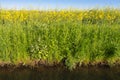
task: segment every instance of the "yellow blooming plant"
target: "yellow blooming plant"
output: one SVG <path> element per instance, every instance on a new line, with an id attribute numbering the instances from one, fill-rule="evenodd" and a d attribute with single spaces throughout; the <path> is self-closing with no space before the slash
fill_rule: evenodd
<path id="1" fill-rule="evenodd" d="M 100 20 L 104 22 L 105 21 L 111 22 L 114 23 L 114 21 L 118 20 L 120 17 L 120 11 L 116 9 L 111 10 L 107 9 L 109 10 L 105 9 L 107 10 L 86 10 L 88 11 L 82 10 L 75 10 L 77 11 L 72 10 L 68 10 L 54 11 L 50 10 L 52 11 L 43 11 L 33 10 L 29 11 L 25 10 L 1 10 L 1 20 L 12 22 L 23 22 L 28 20 L 35 21 L 37 20 L 43 22 L 50 23 L 54 22 L 69 21 L 67 22 L 71 21 L 75 21 L 74 22 L 79 21 L 83 22 L 82 21 L 91 23 L 95 23 L 100 21 Z"/>

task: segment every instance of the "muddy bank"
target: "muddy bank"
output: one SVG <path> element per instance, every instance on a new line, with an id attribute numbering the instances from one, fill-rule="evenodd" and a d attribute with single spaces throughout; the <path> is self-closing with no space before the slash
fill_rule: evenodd
<path id="1" fill-rule="evenodd" d="M 63 69 L 69 70 L 70 68 L 66 66 L 64 62 L 57 63 L 57 62 L 52 63 L 48 63 L 44 61 L 33 61 L 31 62 L 26 64 L 22 62 L 18 63 L 19 64 L 7 63 L 3 63 L 5 62 L 0 63 L 0 69 L 3 70 L 11 71 L 18 70 L 29 69 L 33 70 L 37 70 L 40 71 L 38 70 L 52 69 L 60 69 L 58 68 Z M 109 62 L 104 62 L 94 63 L 90 63 L 90 62 L 87 64 L 83 63 L 79 64 L 81 63 L 77 63 L 75 67 L 70 70 L 74 70 L 83 68 L 87 69 L 85 68 L 104 68 L 108 69 L 111 68 L 109 69 L 116 68 L 120 68 L 120 63 L 116 62 L 116 63 L 110 65 L 110 64 L 107 63 Z"/>

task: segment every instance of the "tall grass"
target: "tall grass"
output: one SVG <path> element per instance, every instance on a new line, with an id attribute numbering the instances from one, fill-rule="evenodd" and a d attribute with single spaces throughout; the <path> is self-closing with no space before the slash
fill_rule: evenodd
<path id="1" fill-rule="evenodd" d="M 115 19 L 110 20 L 106 20 L 108 19 L 104 17 L 101 19 L 96 20 L 95 16 L 99 16 L 101 12 L 99 10 L 87 11 L 58 11 L 28 11 L 10 11 L 3 10 L 1 11 L 0 28 L 0 61 L 3 62 L 17 63 L 22 62 L 27 63 L 28 61 L 41 60 L 45 61 L 48 63 L 54 63 L 54 62 L 58 63 L 63 61 L 64 60 L 66 66 L 70 68 L 71 68 L 75 67 L 78 62 L 80 66 L 83 63 L 87 65 L 87 64 L 92 63 L 97 63 L 102 62 L 107 60 L 108 64 L 113 65 L 115 62 L 120 60 L 120 28 L 119 21 L 120 23 L 119 17 L 120 17 L 118 13 L 120 13 L 119 10 L 116 10 L 116 14 L 113 13 L 114 10 L 102 11 L 103 14 L 104 12 L 104 16 L 108 14 L 109 14 L 113 15 L 111 17 L 115 16 Z M 80 16 L 84 18 L 81 19 L 76 16 L 81 13 L 85 13 L 86 16 Z M 7 14 L 12 15 L 6 18 L 5 18 Z M 18 15 L 18 18 L 15 17 L 15 15 Z M 21 16 L 22 15 L 25 17 L 21 18 Z"/>

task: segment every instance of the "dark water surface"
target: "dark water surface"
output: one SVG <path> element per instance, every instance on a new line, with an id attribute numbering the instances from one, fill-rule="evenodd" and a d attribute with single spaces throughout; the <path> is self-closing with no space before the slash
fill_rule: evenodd
<path id="1" fill-rule="evenodd" d="M 47 69 L 42 69 L 38 71 L 36 70 L 25 69 L 17 70 L 10 72 L 9 70 L 9 72 L 5 70 L 0 70 L 0 80 L 120 80 L 120 68 L 114 69 L 116 68 L 111 69 L 99 68 L 100 69 L 96 68 L 98 69 L 94 68 L 83 68 L 71 71 L 65 69 L 55 68 L 48 68 L 50 69 L 45 68 Z"/>

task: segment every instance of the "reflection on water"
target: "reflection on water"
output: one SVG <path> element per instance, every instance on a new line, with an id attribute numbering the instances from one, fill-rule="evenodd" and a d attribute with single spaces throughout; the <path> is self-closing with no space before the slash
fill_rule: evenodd
<path id="1" fill-rule="evenodd" d="M 18 70 L 11 72 L 4 71 L 0 71 L 0 80 L 120 80 L 120 68 L 118 69 L 95 69 L 91 68 L 93 69 L 90 69 L 86 68 L 88 69 L 82 68 L 77 70 L 71 71 L 65 70 L 58 68 L 54 69 L 53 68 L 49 69 L 44 69 L 39 71 L 31 70 Z"/>

